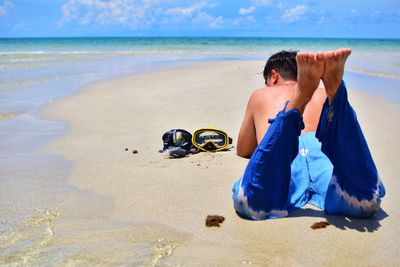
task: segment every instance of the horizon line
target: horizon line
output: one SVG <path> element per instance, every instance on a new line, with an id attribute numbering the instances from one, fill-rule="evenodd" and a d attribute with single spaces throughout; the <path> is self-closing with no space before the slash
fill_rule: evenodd
<path id="1" fill-rule="evenodd" d="M 296 37 L 292 36 L 239 36 L 230 36 L 198 35 L 130 35 L 120 35 L 122 36 L 114 35 L 83 36 L 76 35 L 78 36 L 13 36 L 0 36 L 0 39 L 47 39 L 51 38 L 58 39 L 77 38 L 113 38 L 232 38 L 236 38 L 273 39 L 279 38 L 284 39 L 343 39 L 366 40 L 400 40 L 400 37 L 323 37 L 301 36 Z"/>

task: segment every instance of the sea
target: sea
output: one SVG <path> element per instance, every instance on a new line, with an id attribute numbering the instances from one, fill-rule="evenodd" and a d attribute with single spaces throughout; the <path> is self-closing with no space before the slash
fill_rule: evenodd
<path id="1" fill-rule="evenodd" d="M 400 39 L 337 39 L 313 38 L 198 37 L 117 37 L 97 38 L 0 38 L 0 266 L 85 266 L 89 265 L 110 266 L 120 265 L 139 266 L 154 266 L 160 258 L 170 256 L 176 245 L 168 241 L 167 237 L 159 238 L 156 233 L 168 233 L 175 238 L 186 238 L 170 229 L 164 229 L 159 225 L 134 225 L 124 222 L 105 222 L 88 233 L 82 221 L 70 225 L 70 231 L 64 231 L 65 237 L 56 243 L 52 238 L 56 223 L 62 223 L 62 216 L 70 214 L 69 220 L 85 217 L 89 221 L 100 214 L 103 209 L 111 208 L 111 204 L 100 196 L 82 191 L 69 183 L 68 178 L 73 167 L 71 163 L 61 155 L 40 150 L 53 140 L 66 134 L 69 128 L 67 122 L 51 120 L 40 115 L 40 111 L 55 100 L 75 94 L 86 85 L 122 76 L 187 65 L 208 61 L 259 60 L 262 64 L 274 53 L 281 50 L 310 51 L 314 52 L 332 50 L 342 47 L 351 47 L 353 52 L 347 63 L 345 75 L 348 87 L 380 97 L 400 105 Z M 69 211 L 67 207 L 77 207 L 79 203 L 96 203 L 96 205 L 86 205 L 82 211 Z M 106 258 L 102 252 L 109 252 L 110 248 L 114 252 Z M 139 232 L 142 233 L 139 240 L 133 241 Z"/>

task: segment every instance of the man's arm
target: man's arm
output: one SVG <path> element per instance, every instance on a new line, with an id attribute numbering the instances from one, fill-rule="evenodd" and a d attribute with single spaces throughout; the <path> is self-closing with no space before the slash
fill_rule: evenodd
<path id="1" fill-rule="evenodd" d="M 237 155 L 246 158 L 250 158 L 253 152 L 258 144 L 257 142 L 256 129 L 254 121 L 254 109 L 256 98 L 256 93 L 253 93 L 248 102 L 245 115 L 239 132 L 237 144 Z"/>

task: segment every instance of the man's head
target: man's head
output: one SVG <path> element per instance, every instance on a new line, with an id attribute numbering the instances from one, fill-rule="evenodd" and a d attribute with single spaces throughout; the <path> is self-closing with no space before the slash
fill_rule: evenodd
<path id="1" fill-rule="evenodd" d="M 263 74 L 265 80 L 265 84 L 269 86 L 269 85 L 273 85 L 280 81 L 278 79 L 283 79 L 285 81 L 297 81 L 297 68 L 296 59 L 297 51 L 280 51 L 269 58 L 265 66 Z"/>

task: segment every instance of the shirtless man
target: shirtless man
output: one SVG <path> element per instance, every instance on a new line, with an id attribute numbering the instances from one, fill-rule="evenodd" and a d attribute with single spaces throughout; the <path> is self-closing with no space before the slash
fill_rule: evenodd
<path id="1" fill-rule="evenodd" d="M 267 62 L 264 73 L 267 87 L 256 91 L 251 95 L 239 134 L 237 148 L 237 155 L 250 159 L 243 176 L 234 184 L 233 191 L 234 206 L 238 214 L 244 218 L 260 220 L 287 216 L 289 210 L 301 207 L 308 203 L 313 204 L 328 213 L 340 214 L 359 217 L 373 216 L 379 209 L 381 197 L 385 195 L 385 189 L 380 179 L 354 112 L 348 102 L 346 87 L 342 80 L 346 61 L 351 52 L 350 48 L 322 53 L 300 53 L 283 51 L 272 56 Z M 325 89 L 317 89 L 321 79 Z"/>

